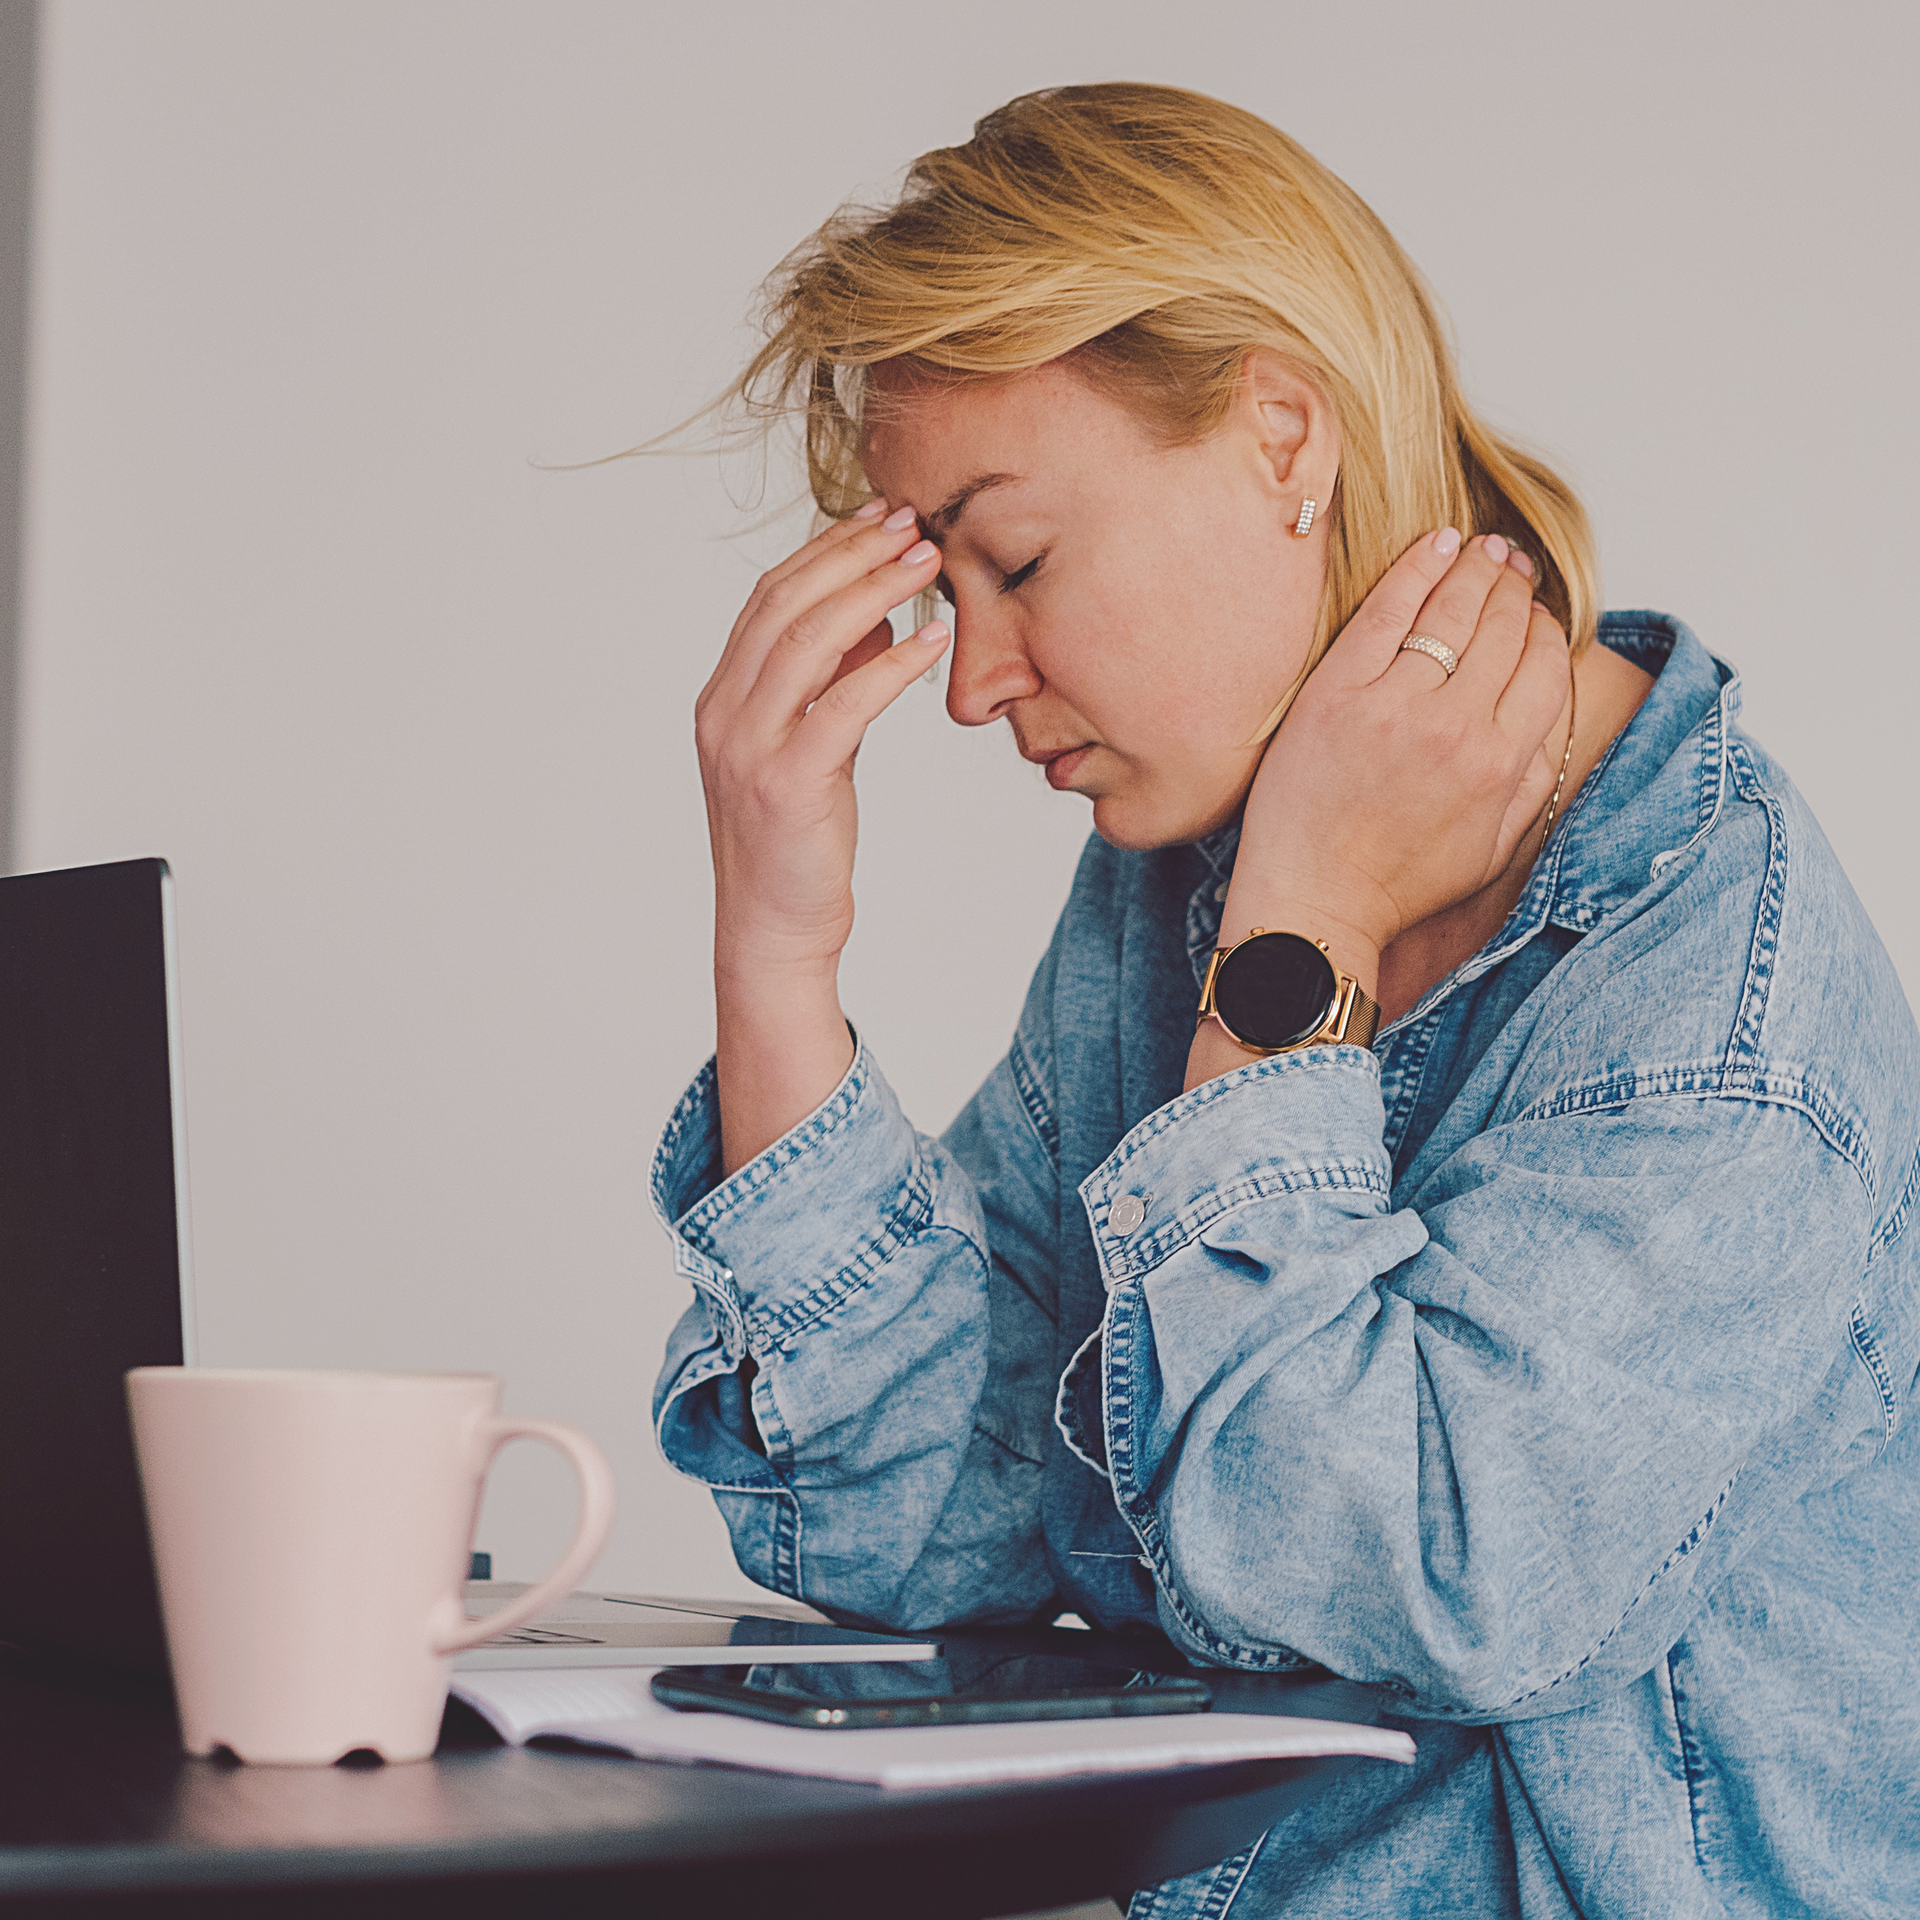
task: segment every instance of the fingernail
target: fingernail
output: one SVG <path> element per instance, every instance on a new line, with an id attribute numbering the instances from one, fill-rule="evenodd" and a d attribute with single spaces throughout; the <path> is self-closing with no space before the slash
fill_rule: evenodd
<path id="1" fill-rule="evenodd" d="M 944 646 L 950 637 L 950 630 L 944 622 L 935 621 L 927 625 L 911 636 L 911 643 L 920 645 L 933 649 Z"/>
<path id="2" fill-rule="evenodd" d="M 1486 554 L 1497 564 L 1502 564 L 1507 560 L 1510 550 L 1509 543 L 1498 533 L 1486 535 L 1483 544 Z"/>
<path id="3" fill-rule="evenodd" d="M 939 550 L 932 542 L 923 539 L 900 556 L 898 564 L 907 568 L 919 567 L 937 556 Z M 890 528 L 893 524 L 891 520 L 887 524 Z"/>
<path id="4" fill-rule="evenodd" d="M 1508 563 L 1525 576 L 1531 578 L 1535 571 L 1534 561 L 1523 551 L 1516 547 L 1510 551 Z"/>
<path id="5" fill-rule="evenodd" d="M 903 506 L 888 516 L 883 523 L 886 530 L 893 531 L 903 530 L 914 524 L 916 516 L 911 506 Z"/>
<path id="6" fill-rule="evenodd" d="M 1551 617 L 1551 610 L 1540 600 L 1536 598 L 1531 603 L 1534 610 Z"/>
<path id="7" fill-rule="evenodd" d="M 1447 527 L 1440 530 L 1433 536 L 1432 543 L 1434 551 L 1442 557 L 1449 557 L 1459 550 L 1461 542 L 1461 536 L 1457 529 Z"/>
<path id="8" fill-rule="evenodd" d="M 856 521 L 867 522 L 877 519 L 887 511 L 887 504 L 884 499 L 874 499 L 865 504 L 852 516 Z"/>

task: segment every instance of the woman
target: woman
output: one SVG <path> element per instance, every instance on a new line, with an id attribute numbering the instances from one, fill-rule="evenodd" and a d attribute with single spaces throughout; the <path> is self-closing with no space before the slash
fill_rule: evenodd
<path id="1" fill-rule="evenodd" d="M 1158 1625 L 1199 1662 L 1266 1671 L 1310 1661 L 1394 1691 L 1419 1762 L 1349 1775 L 1247 1855 L 1134 1898 L 1134 1915 L 1219 1915 L 1885 1913 L 1920 1911 L 1916 1427 L 1902 1424 L 1920 1362 L 1920 1045 L 1893 970 L 1799 795 L 1735 722 L 1737 678 L 1665 615 L 1600 613 L 1588 523 L 1565 484 L 1473 418 L 1418 275 L 1356 196 L 1253 116 L 1170 89 L 1106 85 L 1021 98 L 915 166 L 898 207 L 835 220 L 784 266 L 748 396 L 804 404 L 813 494 L 835 524 L 759 582 L 698 705 L 716 881 L 717 1054 L 668 1124 L 654 1190 L 696 1300 L 674 1334 L 655 1407 L 667 1457 L 714 1488 L 745 1572 L 846 1617 L 899 1627 L 1078 1614 L 1111 1629 Z M 954 608 L 948 709 L 964 725 L 1003 719 L 1054 787 L 1091 796 L 1096 830 L 1005 1059 L 942 1139 L 915 1134 L 838 1004 L 835 966 L 852 921 L 853 759 L 865 728 L 949 643 L 941 622 L 891 646 L 888 610 L 937 587 Z"/>

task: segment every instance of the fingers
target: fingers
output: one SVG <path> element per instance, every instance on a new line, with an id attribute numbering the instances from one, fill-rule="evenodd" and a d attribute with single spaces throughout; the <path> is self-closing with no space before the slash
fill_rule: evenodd
<path id="1" fill-rule="evenodd" d="M 843 649 L 866 632 L 878 617 L 930 583 L 938 571 L 937 549 L 919 539 L 912 510 L 904 508 L 880 520 L 850 521 L 828 530 L 762 578 L 736 622 L 709 686 L 727 704 L 736 705 L 750 694 L 769 653 L 797 623 L 815 614 L 834 595 L 862 581 L 880 581 L 895 596 L 868 613 L 849 629 L 839 620 L 829 619 Z M 892 567 L 908 550 L 917 554 L 904 587 Z M 882 585 L 855 597 L 862 608 L 884 595 Z M 826 682 L 824 673 L 811 691 Z"/>
<path id="2" fill-rule="evenodd" d="M 1321 669 L 1338 682 L 1359 686 L 1376 680 L 1394 664 L 1402 640 L 1420 629 L 1415 621 L 1427 599 L 1449 572 L 1462 545 L 1458 531 L 1448 526 L 1418 541 L 1384 573 L 1331 647 Z"/>
<path id="3" fill-rule="evenodd" d="M 767 646 L 753 688 L 752 701 L 769 721 L 779 725 L 794 720 L 837 679 L 843 658 L 895 608 L 932 583 L 941 562 L 933 543 L 921 540 L 898 557 L 861 574 L 795 616 Z M 775 610 L 775 602 L 769 602 L 769 618 Z"/>
<path id="4" fill-rule="evenodd" d="M 935 621 L 835 680 L 813 703 L 794 732 L 791 749 L 799 768 L 823 776 L 845 765 L 857 750 L 868 726 L 938 659 L 951 638 L 946 623 Z"/>
<path id="5" fill-rule="evenodd" d="M 752 611 L 768 590 L 808 564 L 814 558 L 890 517 L 887 502 L 878 499 L 869 502 L 848 518 L 832 522 L 761 577 L 749 599 L 747 611 Z"/>
<path id="6" fill-rule="evenodd" d="M 819 558 L 900 516 L 885 512 L 885 502 L 870 502 L 851 518 L 830 525 L 765 573 L 758 579 L 729 636 L 729 650 L 755 623 L 773 593 Z"/>
<path id="7" fill-rule="evenodd" d="M 716 680 L 730 665 L 744 633 L 750 628 L 771 590 L 818 555 L 844 543 L 886 517 L 886 502 L 877 500 L 868 503 L 847 520 L 833 522 L 759 578 L 733 626 L 713 676 Z"/>
<path id="8" fill-rule="evenodd" d="M 832 681 L 837 682 L 879 656 L 896 643 L 891 621 L 883 619 L 841 656 L 833 672 Z"/>
<path id="9" fill-rule="evenodd" d="M 1436 640 L 1454 652 L 1457 671 L 1450 676 L 1439 663 L 1417 650 L 1401 650 L 1388 668 L 1389 675 L 1409 689 L 1432 691 L 1473 678 L 1466 676 L 1466 662 L 1483 634 L 1482 623 L 1492 606 L 1505 614 L 1515 652 L 1524 634 L 1527 593 L 1523 579 L 1506 565 L 1511 549 L 1496 535 L 1469 541 L 1444 576 L 1422 602 L 1413 619 L 1413 632 Z M 1487 693 L 1483 703 L 1490 709 L 1495 694 Z M 1514 587 L 1522 594 L 1517 602 L 1510 597 Z"/>
<path id="10" fill-rule="evenodd" d="M 1536 747 L 1522 769 L 1518 783 L 1504 814 L 1495 839 L 1494 865 L 1503 869 L 1511 859 L 1521 840 L 1538 820 L 1551 796 L 1557 780 L 1557 765 L 1540 747 Z"/>
<path id="11" fill-rule="evenodd" d="M 1456 530 L 1445 527 L 1410 547 L 1379 581 L 1331 649 L 1321 671 L 1350 685 L 1371 683 L 1405 659 L 1409 676 L 1416 671 L 1426 676 L 1418 684 L 1438 687 L 1449 678 L 1440 663 L 1420 654 L 1402 656 L 1402 641 L 1421 632 L 1449 647 L 1461 661 L 1476 642 L 1479 619 L 1496 587 L 1504 587 L 1508 568 L 1523 586 L 1531 567 L 1500 535 L 1483 536 L 1463 545 Z M 1507 591 L 1502 597 L 1510 669 L 1526 630 L 1519 608 Z"/>
<path id="12" fill-rule="evenodd" d="M 1541 604 L 1533 601 L 1520 659 L 1505 685 L 1493 713 L 1494 722 L 1508 738 L 1523 745 L 1543 741 L 1553 729 L 1567 701 L 1571 679 L 1571 664 L 1567 640 L 1559 625 Z"/>
<path id="13" fill-rule="evenodd" d="M 1516 567 L 1507 543 L 1496 535 L 1483 543 L 1478 568 L 1484 572 L 1490 565 L 1493 576 L 1476 607 L 1469 593 L 1434 616 L 1443 621 L 1468 621 L 1465 643 L 1450 640 L 1462 658 L 1452 684 L 1454 698 L 1470 698 L 1480 710 L 1491 713 L 1519 662 L 1528 631 L 1532 594 L 1531 575 Z M 1446 596 L 1452 583 L 1451 575 L 1435 597 Z"/>

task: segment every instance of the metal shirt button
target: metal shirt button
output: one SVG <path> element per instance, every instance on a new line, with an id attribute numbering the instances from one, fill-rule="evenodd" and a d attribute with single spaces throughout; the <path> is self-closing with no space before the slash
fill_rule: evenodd
<path id="1" fill-rule="evenodd" d="M 1141 1225 L 1145 1217 L 1146 1208 L 1139 1196 L 1129 1193 L 1121 1196 L 1111 1204 L 1107 1218 L 1110 1229 L 1122 1236 L 1130 1235 Z"/>

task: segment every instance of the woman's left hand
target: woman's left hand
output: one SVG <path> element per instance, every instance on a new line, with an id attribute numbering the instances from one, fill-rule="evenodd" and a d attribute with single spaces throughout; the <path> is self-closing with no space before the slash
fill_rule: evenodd
<path id="1" fill-rule="evenodd" d="M 1375 993 L 1380 955 L 1400 934 L 1486 888 L 1503 873 L 1552 794 L 1556 769 L 1544 748 L 1569 696 L 1570 667 L 1566 639 L 1497 535 L 1461 546 L 1448 528 L 1415 544 L 1382 578 L 1314 671 L 1268 747 L 1251 788 L 1221 933 L 1222 945 L 1246 936 L 1256 924 L 1326 940 L 1337 963 Z M 1424 633 L 1455 650 L 1456 672 L 1401 642 Z"/>

